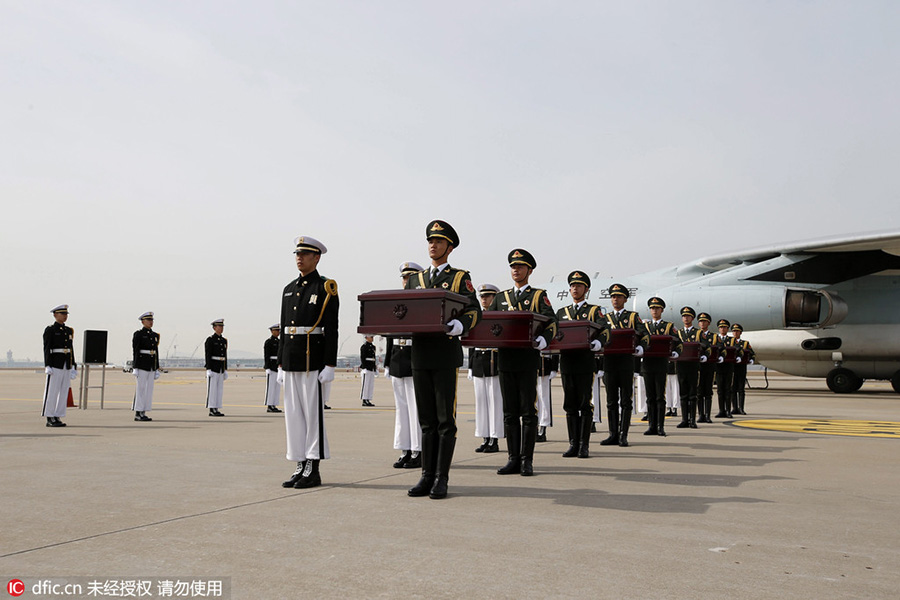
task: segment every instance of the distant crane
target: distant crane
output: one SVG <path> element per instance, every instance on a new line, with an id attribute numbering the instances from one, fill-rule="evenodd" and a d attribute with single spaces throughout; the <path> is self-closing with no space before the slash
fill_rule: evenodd
<path id="1" fill-rule="evenodd" d="M 167 348 L 166 353 L 166 359 L 170 358 L 169 357 L 169 350 L 173 348 L 174 343 L 177 338 L 177 334 L 175 334 L 172 339 Z M 175 350 L 175 354 L 177 357 L 177 346 L 174 346 Z"/>

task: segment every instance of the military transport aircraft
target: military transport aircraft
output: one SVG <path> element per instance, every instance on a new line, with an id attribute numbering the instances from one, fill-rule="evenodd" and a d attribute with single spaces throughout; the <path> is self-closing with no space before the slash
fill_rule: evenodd
<path id="1" fill-rule="evenodd" d="M 616 280 L 632 290 L 628 308 L 647 316 L 646 299 L 657 294 L 668 302 L 664 318 L 680 324 L 678 309 L 686 304 L 713 315 L 713 329 L 719 317 L 743 324 L 744 336 L 755 349 L 758 363 L 791 375 L 826 378 L 829 389 L 840 394 L 858 391 L 865 379 L 891 380 L 894 390 L 900 393 L 900 230 L 852 235 L 774 246 L 706 258 L 697 261 L 630 277 L 610 278 L 595 273 L 592 279 L 592 300 L 608 308 L 606 287 Z M 546 288 L 557 305 L 569 301 L 565 276 L 553 278 Z"/>

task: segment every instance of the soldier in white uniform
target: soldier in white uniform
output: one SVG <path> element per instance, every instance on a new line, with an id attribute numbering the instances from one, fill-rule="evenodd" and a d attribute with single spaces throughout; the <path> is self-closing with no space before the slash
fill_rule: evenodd
<path id="1" fill-rule="evenodd" d="M 60 418 L 65 417 L 70 383 L 77 375 L 77 368 L 74 353 L 74 330 L 64 324 L 68 317 L 68 305 L 64 304 L 54 307 L 51 311 L 56 322 L 45 328 L 43 335 L 43 344 L 46 379 L 43 402 L 42 415 L 47 418 L 46 427 L 63 427 L 67 425 Z"/>
<path id="2" fill-rule="evenodd" d="M 537 391 L 538 397 L 538 431 L 536 439 L 537 442 L 547 442 L 546 432 L 547 427 L 552 427 L 552 400 L 551 383 L 552 379 L 556 377 L 559 367 L 559 354 L 541 353 L 540 367 L 538 373 Z"/>
<path id="3" fill-rule="evenodd" d="M 395 400 L 394 448 L 403 452 L 398 460 L 392 464 L 394 468 L 422 468 L 421 452 L 421 430 L 416 403 L 411 361 L 412 351 L 412 338 L 388 338 L 386 348 L 384 362 L 384 374 L 391 382 Z M 403 288 L 406 287 L 409 277 L 423 270 L 422 266 L 414 262 L 405 262 L 399 266 Z"/>
<path id="4" fill-rule="evenodd" d="M 216 417 L 226 416 L 218 410 L 223 406 L 223 383 L 228 378 L 227 365 L 227 339 L 222 336 L 224 328 L 224 319 L 217 319 L 211 323 L 214 333 L 205 341 L 205 365 L 208 384 L 207 397 L 207 407 L 209 411 L 209 416 Z"/>
<path id="5" fill-rule="evenodd" d="M 277 372 L 278 368 L 278 350 L 280 331 L 280 324 L 275 322 L 269 329 L 271 334 L 264 344 L 264 364 L 266 376 L 266 386 L 265 403 L 268 413 L 280 413 L 282 412 L 278 407 L 281 395 L 282 387 L 278 380 L 278 376 Z"/>
<path id="6" fill-rule="evenodd" d="M 499 439 L 504 437 L 502 397 L 500 388 L 497 352 L 496 348 L 469 348 L 468 378 L 474 382 L 475 402 L 475 436 L 483 438 L 483 442 L 474 452 L 494 453 L 499 452 Z M 486 310 L 491 304 L 499 288 L 492 284 L 482 284 L 479 288 L 478 293 L 481 305 Z"/>
<path id="7" fill-rule="evenodd" d="M 134 333 L 132 342 L 133 350 L 133 373 L 136 379 L 136 386 L 132 410 L 136 411 L 134 420 L 140 422 L 153 421 L 145 413 L 152 410 L 152 399 L 155 380 L 160 377 L 160 369 L 158 351 L 160 335 L 152 330 L 154 322 L 154 313 L 149 311 L 140 315 L 139 319 L 143 327 Z"/>
<path id="8" fill-rule="evenodd" d="M 367 407 L 371 407 L 375 405 L 372 401 L 374 393 L 374 381 L 377 374 L 376 346 L 373 344 L 374 336 L 365 336 L 365 340 L 360 349 L 361 396 L 362 406 Z"/>

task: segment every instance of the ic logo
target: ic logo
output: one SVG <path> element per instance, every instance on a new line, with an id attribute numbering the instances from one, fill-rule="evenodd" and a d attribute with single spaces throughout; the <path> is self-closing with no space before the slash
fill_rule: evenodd
<path id="1" fill-rule="evenodd" d="M 17 579 L 13 579 L 8 582 L 7 589 L 8 593 L 12 596 L 17 597 L 23 595 L 25 591 L 25 585 L 23 581 Z"/>

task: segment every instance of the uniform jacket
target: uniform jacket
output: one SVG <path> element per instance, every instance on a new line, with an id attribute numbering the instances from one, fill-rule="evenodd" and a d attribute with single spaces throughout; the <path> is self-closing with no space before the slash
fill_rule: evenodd
<path id="1" fill-rule="evenodd" d="M 567 374 L 590 373 L 596 373 L 602 365 L 595 357 L 594 353 L 588 349 L 583 350 L 569 350 L 560 352 L 559 367 L 561 372 Z M 608 333 L 607 322 L 599 306 L 589 304 L 585 302 L 576 311 L 574 304 L 558 310 L 556 314 L 557 321 L 588 320 L 603 326 L 603 329 L 599 337 L 600 341 L 605 343 Z"/>
<path id="2" fill-rule="evenodd" d="M 134 333 L 132 342 L 133 354 L 133 368 L 148 371 L 155 371 L 159 369 L 159 360 L 158 351 L 160 335 L 149 328 L 144 327 Z"/>
<path id="3" fill-rule="evenodd" d="M 323 277 L 315 270 L 306 276 L 301 276 L 289 283 L 283 290 L 281 321 L 282 332 L 280 338 L 278 356 L 278 362 L 284 371 L 311 371 L 320 370 L 325 366 L 336 366 L 338 342 L 338 323 L 339 301 L 336 281 Z M 322 327 L 324 333 L 311 335 L 289 332 L 288 327 Z"/>
<path id="4" fill-rule="evenodd" d="M 745 367 L 749 364 L 748 361 L 755 358 L 755 353 L 747 340 L 739 339 L 741 340 L 735 340 L 735 344 L 739 349 L 738 355 L 741 357 L 742 361 L 740 365 Z M 734 340 L 736 338 L 730 338 Z"/>
<path id="5" fill-rule="evenodd" d="M 279 340 L 280 338 L 273 335 L 264 342 L 263 355 L 264 353 L 264 368 L 273 371 L 277 370 L 278 366 L 278 354 Z"/>
<path id="6" fill-rule="evenodd" d="M 222 373 L 227 370 L 227 339 L 216 333 L 208 337 L 205 343 L 205 368 L 216 373 Z"/>
<path id="7" fill-rule="evenodd" d="M 481 318 L 481 308 L 468 272 L 447 265 L 432 282 L 429 268 L 411 276 L 407 279 L 406 289 L 444 289 L 465 296 L 468 301 L 461 314 L 456 317 L 462 323 L 464 336 Z M 414 369 L 436 369 L 459 368 L 463 363 L 462 346 L 458 335 L 453 337 L 440 333 L 438 334 L 418 334 L 413 336 L 412 365 Z"/>
<path id="8" fill-rule="evenodd" d="M 545 290 L 528 286 L 524 287 L 517 300 L 515 288 L 511 288 L 497 294 L 493 300 L 489 310 L 510 311 L 531 311 L 539 313 L 552 319 L 540 334 L 548 344 L 557 334 L 556 316 Z M 540 352 L 536 349 L 501 348 L 498 353 L 500 371 L 521 372 L 540 369 Z"/>
<path id="9" fill-rule="evenodd" d="M 644 323 L 649 335 L 669 335 L 674 338 L 673 351 L 678 352 L 680 355 L 683 350 L 683 344 L 680 338 L 676 334 L 676 329 L 673 323 L 661 319 L 658 324 L 654 324 L 652 320 L 647 320 Z M 669 358 L 661 358 L 642 357 L 641 373 L 653 373 L 660 374 L 668 371 Z"/>
<path id="10" fill-rule="evenodd" d="M 376 356 L 376 350 L 375 345 L 368 342 L 363 343 L 360 349 L 360 369 L 374 371 L 377 369 Z"/>
<path id="11" fill-rule="evenodd" d="M 620 316 L 617 316 L 615 311 L 611 310 L 605 314 L 608 324 L 611 329 L 625 328 L 630 328 L 635 330 L 636 340 L 636 344 L 646 349 L 649 343 L 649 335 L 644 323 L 636 312 L 623 309 Z M 633 357 L 629 355 L 604 355 L 604 361 L 606 370 L 615 370 L 629 369 L 634 370 L 635 367 Z"/>
<path id="12" fill-rule="evenodd" d="M 43 335 L 44 365 L 60 369 L 69 368 L 73 368 L 75 364 L 74 345 L 74 329 L 63 324 L 55 322 L 53 324 L 45 328 Z M 69 351 L 63 353 L 50 351 L 55 349 L 66 349 Z"/>
<path id="13" fill-rule="evenodd" d="M 392 377 L 404 378 L 412 376 L 412 340 L 408 338 L 388 338 L 385 352 L 384 365 L 385 369 L 389 369 Z"/>
<path id="14" fill-rule="evenodd" d="M 473 377 L 491 377 L 499 375 L 497 352 L 497 348 L 477 348 L 471 347 L 469 350 L 469 367 L 472 371 Z"/>

